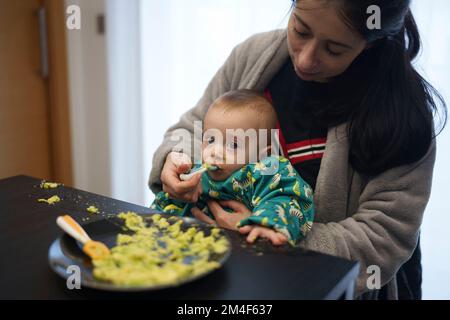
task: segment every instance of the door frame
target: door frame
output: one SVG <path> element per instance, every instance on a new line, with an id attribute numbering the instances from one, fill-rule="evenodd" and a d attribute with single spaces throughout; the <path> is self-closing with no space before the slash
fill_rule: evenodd
<path id="1" fill-rule="evenodd" d="M 48 47 L 49 75 L 46 80 L 48 85 L 49 109 L 50 156 L 53 179 L 66 185 L 73 186 L 72 144 L 71 137 L 69 98 L 68 73 L 66 38 L 65 5 L 63 0 L 44 0 L 43 4 L 46 11 L 47 31 Z"/>

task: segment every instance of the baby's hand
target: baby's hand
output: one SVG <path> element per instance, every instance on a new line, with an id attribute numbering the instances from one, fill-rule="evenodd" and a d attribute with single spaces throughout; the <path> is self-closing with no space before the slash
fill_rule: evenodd
<path id="1" fill-rule="evenodd" d="M 259 237 L 266 238 L 271 241 L 273 245 L 278 246 L 286 244 L 288 240 L 286 236 L 270 228 L 265 227 L 257 225 L 247 225 L 240 228 L 239 231 L 242 234 L 248 234 L 247 238 L 247 242 L 252 243 Z"/>

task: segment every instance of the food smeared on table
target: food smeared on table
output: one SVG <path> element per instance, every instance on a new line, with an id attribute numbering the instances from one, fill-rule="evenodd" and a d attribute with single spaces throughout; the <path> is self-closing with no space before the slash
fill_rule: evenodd
<path id="1" fill-rule="evenodd" d="M 53 196 L 47 199 L 42 198 L 37 200 L 39 201 L 37 202 L 44 202 L 50 205 L 52 205 L 56 203 L 61 201 L 60 197 L 56 195 Z"/>
<path id="2" fill-rule="evenodd" d="M 41 188 L 44 189 L 52 189 L 56 188 L 61 185 L 60 183 L 50 182 L 43 180 L 40 185 Z"/>
<path id="3" fill-rule="evenodd" d="M 99 209 L 97 207 L 90 205 L 92 206 L 90 206 L 86 209 L 87 211 L 88 212 L 92 214 L 99 214 Z"/>
<path id="4" fill-rule="evenodd" d="M 116 246 L 111 249 L 111 254 L 103 259 L 93 260 L 94 267 L 93 274 L 97 280 L 108 282 L 118 285 L 135 287 L 144 286 L 174 285 L 187 279 L 220 267 L 219 262 L 211 260 L 212 256 L 224 254 L 229 249 L 229 242 L 220 232 L 219 228 L 212 228 L 209 235 L 195 227 L 183 228 L 183 221 L 173 217 L 167 219 L 158 214 L 152 215 L 150 226 L 146 223 L 143 217 L 133 212 L 119 213 L 118 217 L 124 220 L 126 229 L 131 230 L 132 234 L 118 234 Z"/>

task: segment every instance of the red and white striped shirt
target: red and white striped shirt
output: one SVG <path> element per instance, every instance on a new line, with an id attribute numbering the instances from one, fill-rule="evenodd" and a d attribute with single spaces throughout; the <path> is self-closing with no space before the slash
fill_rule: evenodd
<path id="1" fill-rule="evenodd" d="M 265 95 L 272 103 L 278 116 L 278 125 L 281 148 L 284 156 L 289 159 L 295 168 L 305 181 L 309 183 L 314 190 L 322 158 L 325 150 L 327 133 L 327 127 L 318 125 L 308 110 L 305 102 L 309 99 L 314 99 L 326 93 L 328 84 L 316 83 L 303 81 L 296 74 L 289 58 L 286 63 L 270 82 L 264 93 Z"/>

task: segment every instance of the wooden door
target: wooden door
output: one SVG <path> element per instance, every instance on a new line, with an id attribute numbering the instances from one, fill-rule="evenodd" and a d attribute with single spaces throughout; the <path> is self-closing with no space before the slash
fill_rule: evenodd
<path id="1" fill-rule="evenodd" d="M 66 65 L 64 12 L 63 0 L 0 0 L 0 178 L 21 174 L 52 180 L 58 180 L 67 184 L 72 184 L 72 175 L 70 149 L 70 130 L 68 112 L 67 77 Z"/>

